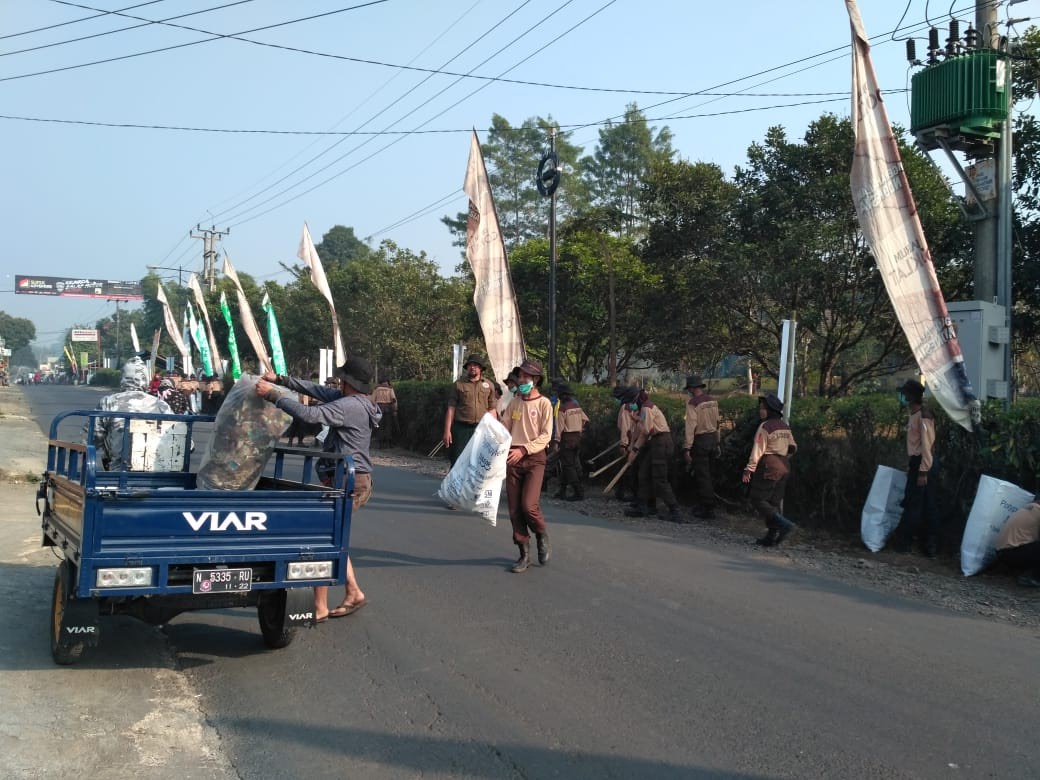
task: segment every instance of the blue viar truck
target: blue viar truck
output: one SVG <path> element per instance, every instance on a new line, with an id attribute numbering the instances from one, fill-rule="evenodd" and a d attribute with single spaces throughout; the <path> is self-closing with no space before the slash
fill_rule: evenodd
<path id="1" fill-rule="evenodd" d="M 269 648 L 282 648 L 291 643 L 297 627 L 315 622 L 313 586 L 345 584 L 354 474 L 351 458 L 309 449 L 275 446 L 273 465 L 253 490 L 213 490 L 196 488 L 197 474 L 191 470 L 190 444 L 194 427 L 215 420 L 210 416 L 76 410 L 55 416 L 50 428 L 47 467 L 35 501 L 42 517 L 43 545 L 53 547 L 61 560 L 55 576 L 51 610 L 51 651 L 57 664 L 72 664 L 99 641 L 102 615 L 129 615 L 158 626 L 187 610 L 256 607 L 262 639 Z M 101 469 L 93 433 L 101 418 L 123 418 L 123 467 L 109 471 Z M 87 429 L 86 444 L 58 439 L 59 424 L 78 418 Z M 321 484 L 316 469 L 318 458 L 337 460 L 331 487 Z"/>

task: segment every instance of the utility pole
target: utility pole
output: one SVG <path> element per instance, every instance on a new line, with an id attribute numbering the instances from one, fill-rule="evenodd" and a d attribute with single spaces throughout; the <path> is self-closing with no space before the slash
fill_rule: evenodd
<path id="1" fill-rule="evenodd" d="M 119 368 L 122 357 L 121 352 L 120 310 L 120 303 L 128 300 L 121 298 L 109 298 L 108 302 L 115 302 L 116 306 L 115 320 L 116 332 L 116 350 L 115 367 Z M 100 340 L 100 331 L 99 338 Z"/>
<path id="2" fill-rule="evenodd" d="M 219 231 L 213 226 L 208 229 L 203 229 L 198 223 L 196 229 L 190 232 L 190 237 L 204 240 L 204 266 L 203 277 L 208 286 L 209 291 L 213 291 L 215 284 L 215 271 L 216 259 L 215 242 L 220 240 L 224 236 L 229 235 L 230 229 Z"/>
<path id="3" fill-rule="evenodd" d="M 560 183 L 561 175 L 558 156 L 555 151 L 556 129 L 554 126 L 550 131 L 550 150 L 541 158 L 536 177 L 536 184 L 540 195 L 550 198 L 549 231 L 550 252 L 549 263 L 548 319 L 549 328 L 548 359 L 549 378 L 554 378 L 558 375 L 557 368 L 556 287 L 557 254 L 556 239 L 556 191 Z"/>
<path id="4" fill-rule="evenodd" d="M 998 303 L 998 255 L 997 251 L 999 220 L 1002 193 L 998 189 L 996 201 L 990 201 L 985 214 L 974 223 L 975 257 L 974 281 L 975 299 L 992 303 Z M 998 0 L 976 0 L 976 28 L 980 37 L 979 46 L 983 48 L 996 50 L 999 46 L 998 14 Z M 990 158 L 999 170 L 1001 163 L 999 149 L 1004 139 L 1000 140 L 994 153 Z M 999 179 L 1000 173 L 998 169 L 996 179 Z M 985 159 L 984 155 L 976 159 Z"/>

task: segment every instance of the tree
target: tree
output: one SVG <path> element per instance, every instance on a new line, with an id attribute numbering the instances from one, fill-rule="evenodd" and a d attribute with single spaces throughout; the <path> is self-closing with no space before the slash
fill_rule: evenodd
<path id="1" fill-rule="evenodd" d="M 627 105 L 622 121 L 616 124 L 609 120 L 599 132 L 599 140 L 594 154 L 583 160 L 591 204 L 617 215 L 616 231 L 621 235 L 637 237 L 643 227 L 643 216 L 641 212 L 641 190 L 645 176 L 655 162 L 670 159 L 674 156 L 671 131 L 666 127 L 658 131 L 648 125 L 644 115 L 635 103 Z"/>
<path id="2" fill-rule="evenodd" d="M 734 208 L 738 193 L 736 186 L 726 180 L 721 169 L 712 163 L 679 161 L 661 157 L 652 161 L 641 190 L 641 208 L 647 223 L 647 235 L 639 251 L 648 267 L 665 282 L 650 293 L 649 308 L 657 314 L 658 323 L 669 323 L 668 333 L 652 343 L 648 357 L 663 368 L 700 370 L 718 363 L 724 356 L 726 341 L 718 337 L 723 328 L 711 281 L 734 238 Z"/>
<path id="3" fill-rule="evenodd" d="M 617 333 L 617 370 L 622 371 L 632 367 L 646 352 L 657 332 L 649 326 L 652 313 L 645 303 L 650 289 L 660 285 L 661 280 L 649 271 L 627 241 L 584 226 L 580 230 L 567 231 L 558 243 L 557 354 L 561 373 L 576 382 L 591 377 L 601 380 L 610 353 L 610 287 L 612 278 L 616 287 Z M 514 252 L 510 262 L 526 344 L 530 353 L 544 360 L 548 340 L 548 316 L 546 291 L 548 287 L 548 240 L 538 239 L 527 242 Z"/>
<path id="4" fill-rule="evenodd" d="M 36 337 L 35 326 L 31 320 L 10 315 L 0 310 L 0 335 L 4 339 L 6 347 L 12 351 L 12 358 L 16 351 L 26 348 Z"/>
<path id="5" fill-rule="evenodd" d="M 337 266 L 344 266 L 356 261 L 363 260 L 371 254 L 372 250 L 367 244 L 357 238 L 353 228 L 340 225 L 336 225 L 323 235 L 321 242 L 315 246 L 323 265 L 327 269 Z"/>
<path id="6" fill-rule="evenodd" d="M 804 368 L 815 381 L 817 394 L 845 394 L 861 382 L 911 364 L 908 347 L 874 262 L 860 232 L 851 197 L 848 177 L 854 136 L 850 120 L 825 115 L 811 124 L 801 144 L 788 141 L 782 127 L 770 128 L 763 143 L 750 147 L 747 166 L 737 169 L 735 181 L 740 191 L 734 211 L 740 241 L 733 244 L 716 269 L 713 292 L 726 315 L 728 342 L 732 351 L 748 355 L 777 377 L 781 320 L 794 316 L 799 321 L 799 349 Z M 916 150 L 901 142 L 901 152 L 940 278 L 963 265 L 968 237 L 943 180 Z"/>

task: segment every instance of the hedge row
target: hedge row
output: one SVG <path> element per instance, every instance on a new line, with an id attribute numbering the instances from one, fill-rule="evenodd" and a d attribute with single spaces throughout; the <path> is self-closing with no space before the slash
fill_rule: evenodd
<path id="1" fill-rule="evenodd" d="M 905 426 L 908 413 L 893 394 L 830 399 L 805 398 L 794 401 L 792 427 L 798 446 L 784 509 L 801 524 L 847 534 L 858 534 L 860 513 L 878 464 L 905 469 Z M 1005 411 L 999 403 L 984 407 L 982 429 L 971 434 L 951 422 L 937 406 L 936 492 L 948 545 L 958 545 L 980 475 L 986 474 L 1010 481 L 1028 490 L 1036 490 L 1040 445 L 1040 399 L 1025 399 Z M 716 467 L 716 492 L 726 500 L 741 504 L 745 491 L 740 479 L 758 423 L 757 399 L 743 394 L 719 397 L 722 426 L 722 456 Z M 442 437 L 445 404 L 451 387 L 443 383 L 401 381 L 394 386 L 399 400 L 399 432 L 396 443 L 425 456 Z M 577 386 L 578 398 L 591 420 L 582 443 L 583 460 L 593 456 L 617 440 L 615 401 L 607 387 Z M 673 395 L 652 396 L 665 413 L 677 442 L 673 481 L 680 500 L 690 500 L 693 486 L 680 453 L 686 398 Z M 601 485 L 607 482 L 613 471 L 594 481 Z"/>

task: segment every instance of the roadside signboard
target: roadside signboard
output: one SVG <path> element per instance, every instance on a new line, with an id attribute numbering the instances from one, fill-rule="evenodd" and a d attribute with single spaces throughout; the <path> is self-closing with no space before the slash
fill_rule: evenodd
<path id="1" fill-rule="evenodd" d="M 107 298 L 118 298 L 124 300 L 143 300 L 143 294 L 140 282 L 39 276 L 15 275 L 15 294 L 25 294 L 70 297 Z"/>

